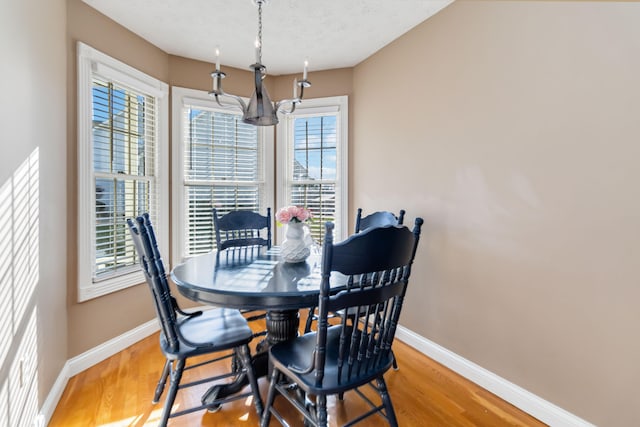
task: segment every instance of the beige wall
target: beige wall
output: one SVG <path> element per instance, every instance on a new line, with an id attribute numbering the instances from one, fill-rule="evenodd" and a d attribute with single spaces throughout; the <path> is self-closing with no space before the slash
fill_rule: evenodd
<path id="1" fill-rule="evenodd" d="M 152 319 L 155 314 L 146 286 L 136 286 L 98 298 L 81 303 L 77 303 L 77 265 L 76 260 L 77 242 L 77 200 L 76 193 L 77 183 L 76 136 L 77 122 L 76 101 L 77 97 L 76 82 L 76 42 L 81 41 L 162 81 L 168 81 L 169 67 L 167 54 L 104 16 L 88 6 L 80 0 L 67 0 L 67 7 L 67 100 L 67 161 L 69 165 L 67 180 L 68 203 L 67 208 L 69 213 L 67 223 L 68 232 L 67 259 L 68 277 L 67 298 L 68 320 L 68 358 L 73 357 Z"/>
<path id="2" fill-rule="evenodd" d="M 640 136 L 640 3 L 458 1 L 356 67 L 354 77 L 354 128 L 352 180 L 354 205 L 370 210 L 406 208 L 410 218 L 419 215 L 426 221 L 402 323 L 419 334 L 575 414 L 600 426 L 640 426 L 637 386 L 640 381 L 638 327 L 640 323 L 639 222 Z"/>
<path id="3" fill-rule="evenodd" d="M 65 0 L 38 1 L 26 0 L 17 2 L 2 1 L 0 8 L 0 94 L 0 127 L 2 134 L 0 142 L 0 263 L 0 412 L 6 425 L 30 425 L 67 359 L 66 278 L 65 252 L 67 243 L 65 102 L 66 95 L 65 28 Z M 32 341 L 33 345 L 22 359 L 24 368 L 23 389 L 16 390 L 17 381 L 6 382 L 11 375 L 16 380 L 20 344 Z M 14 410 L 26 401 L 29 408 L 21 415 Z M 33 317 L 35 329 L 27 327 Z"/>
<path id="4" fill-rule="evenodd" d="M 210 75 L 215 67 L 213 64 L 173 55 L 169 55 L 170 79 L 171 86 L 183 87 L 207 91 L 212 91 L 212 79 Z M 251 88 L 253 80 L 253 74 L 248 71 L 229 67 L 222 64 L 220 69 L 228 75 L 223 81 L 223 87 L 226 92 L 241 96 L 248 97 L 252 96 Z M 267 77 L 267 85 L 271 81 L 272 77 Z"/>

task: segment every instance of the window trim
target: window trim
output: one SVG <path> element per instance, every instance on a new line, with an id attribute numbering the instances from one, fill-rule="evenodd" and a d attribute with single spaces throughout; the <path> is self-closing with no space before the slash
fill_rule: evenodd
<path id="1" fill-rule="evenodd" d="M 338 128 L 339 146 L 337 152 L 338 156 L 338 163 L 336 173 L 336 188 L 339 193 L 338 201 L 340 205 L 340 226 L 335 236 L 336 240 L 342 240 L 349 236 L 348 223 L 348 128 L 348 95 L 339 96 L 307 99 L 297 106 L 295 112 L 281 118 L 276 130 L 277 152 L 287 154 L 278 156 L 276 183 L 278 191 L 275 213 L 279 208 L 289 204 L 288 188 L 290 187 L 290 169 L 293 162 L 293 151 L 290 144 L 293 140 L 293 129 L 292 122 L 295 117 L 310 116 L 325 114 L 338 113 Z M 281 243 L 284 239 L 284 227 L 276 227 L 275 240 Z"/>
<path id="2" fill-rule="evenodd" d="M 168 174 L 168 85 L 81 42 L 77 42 L 77 198 L 78 202 L 77 211 L 77 260 L 77 298 L 79 303 L 142 283 L 146 280 L 139 266 L 132 271 L 94 282 L 95 254 L 95 183 L 92 137 L 92 75 L 94 71 L 119 83 L 142 91 L 157 99 L 157 128 L 155 176 L 157 192 L 157 223 L 155 227 L 161 251 L 166 254 L 168 238 L 168 203 L 169 199 Z"/>
<path id="3" fill-rule="evenodd" d="M 222 107 L 205 91 L 181 87 L 172 86 L 171 90 L 172 98 L 172 239 L 172 260 L 176 263 L 182 262 L 185 258 L 184 252 L 186 219 L 184 213 L 184 142 L 182 137 L 184 129 L 182 110 L 186 104 L 199 106 L 212 110 L 223 111 L 227 109 L 233 112 L 237 112 L 237 107 L 221 98 Z M 274 132 L 271 126 L 260 126 L 258 130 L 258 144 L 263 143 L 264 203 L 273 209 L 274 191 L 273 181 L 274 171 Z"/>

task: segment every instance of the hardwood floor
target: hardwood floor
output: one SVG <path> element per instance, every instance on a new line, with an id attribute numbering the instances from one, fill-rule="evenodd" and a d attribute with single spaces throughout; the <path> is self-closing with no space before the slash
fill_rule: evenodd
<path id="1" fill-rule="evenodd" d="M 128 427 L 157 426 L 166 393 L 158 404 L 153 405 L 151 401 L 164 361 L 158 345 L 157 333 L 132 346 L 70 379 L 49 424 L 50 427 Z M 400 426 L 485 426 L 489 427 L 512 426 L 544 426 L 544 424 L 402 343 L 396 340 L 394 350 L 400 367 L 398 371 L 388 371 L 386 378 Z M 250 399 L 227 404 L 219 411 L 213 414 L 202 411 L 171 419 L 168 425 L 177 427 L 202 426 L 246 427 L 258 425 L 258 419 Z M 343 403 L 331 397 L 328 402 L 330 425 L 337 426 L 365 410 L 364 404 L 355 394 L 346 393 Z M 176 403 L 180 408 L 195 406 L 208 386 L 204 384 L 179 391 Z M 302 425 L 301 418 L 286 405 L 275 405 L 289 418 L 291 426 Z M 215 364 L 187 371 L 183 381 L 199 376 L 204 376 L 204 372 L 228 367 L 215 368 Z M 387 426 L 381 417 L 373 416 L 362 422 L 363 426 Z M 262 396 L 266 398 L 267 382 L 264 377 L 259 381 Z M 272 417 L 271 426 L 280 425 Z M 276 398 L 276 403 L 285 403 L 282 399 Z"/>

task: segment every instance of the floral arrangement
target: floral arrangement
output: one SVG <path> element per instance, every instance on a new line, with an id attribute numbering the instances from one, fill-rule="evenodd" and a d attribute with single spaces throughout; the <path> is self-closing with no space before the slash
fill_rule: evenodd
<path id="1" fill-rule="evenodd" d="M 293 206 L 287 206 L 279 209 L 275 216 L 276 220 L 281 224 L 294 223 L 302 223 L 311 220 L 312 216 L 311 211 L 303 207 Z"/>

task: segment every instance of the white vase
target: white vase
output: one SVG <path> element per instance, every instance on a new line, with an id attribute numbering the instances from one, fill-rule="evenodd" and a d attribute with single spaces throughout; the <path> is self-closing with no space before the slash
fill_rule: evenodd
<path id="1" fill-rule="evenodd" d="M 287 228 L 285 234 L 285 239 L 281 246 L 281 257 L 285 262 L 296 263 L 305 261 L 310 254 L 310 249 L 308 244 L 308 240 L 305 236 L 305 224 L 301 223 L 292 222 L 287 224 Z"/>

